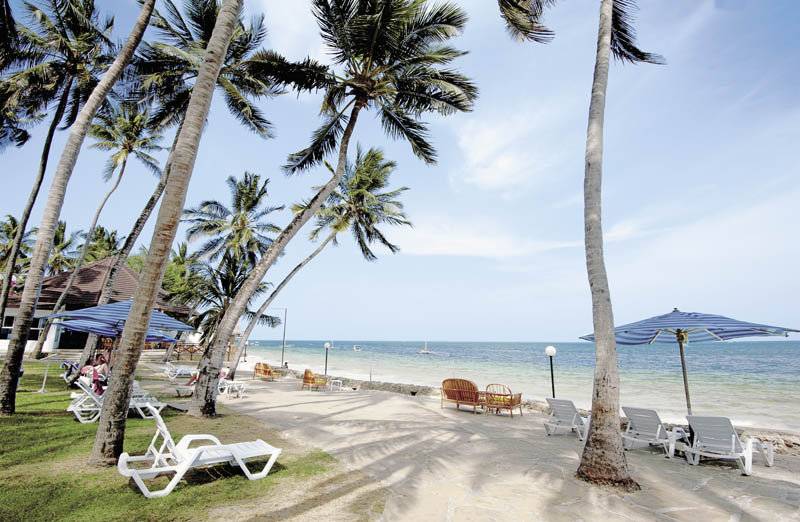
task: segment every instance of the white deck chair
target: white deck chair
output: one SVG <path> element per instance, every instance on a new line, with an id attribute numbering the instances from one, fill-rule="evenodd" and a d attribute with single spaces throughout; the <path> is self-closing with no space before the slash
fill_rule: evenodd
<path id="1" fill-rule="evenodd" d="M 103 396 L 96 394 L 90 385 L 83 379 L 79 379 L 75 382 L 83 392 L 75 398 L 68 407 L 66 411 L 73 413 L 78 421 L 85 424 L 95 422 L 99 417 L 101 412 L 103 401 Z M 159 412 L 167 405 L 160 402 L 151 396 L 144 397 L 133 394 L 130 399 L 129 409 L 136 411 L 142 418 L 152 418 L 150 411 L 146 406 L 148 404 L 153 405 Z"/>
<path id="2" fill-rule="evenodd" d="M 165 362 L 164 373 L 171 382 L 174 382 L 176 379 L 184 377 L 190 377 L 196 369 L 185 366 L 177 366 L 169 362 Z"/>
<path id="3" fill-rule="evenodd" d="M 283 450 L 274 447 L 259 439 L 254 441 L 230 444 L 222 444 L 214 435 L 186 435 L 176 444 L 173 440 L 166 425 L 156 409 L 150 406 L 152 415 L 156 423 L 156 432 L 145 454 L 141 456 L 130 456 L 127 452 L 121 455 L 118 462 L 118 470 L 123 476 L 132 478 L 146 498 L 156 498 L 168 495 L 180 481 L 188 470 L 195 468 L 206 467 L 225 463 L 239 466 L 250 481 L 265 478 Z M 152 491 L 148 488 L 144 481 L 163 474 L 175 474 L 163 489 Z M 262 470 L 254 473 L 245 465 L 248 460 L 267 458 L 269 459 Z M 141 469 L 131 468 L 129 463 L 147 462 L 151 463 L 150 467 Z M 205 441 L 211 444 L 189 447 L 194 441 Z"/>
<path id="4" fill-rule="evenodd" d="M 548 436 L 556 433 L 558 429 L 565 429 L 569 431 L 575 431 L 580 441 L 583 440 L 587 434 L 589 425 L 589 418 L 582 417 L 571 400 L 546 398 L 551 411 L 550 416 L 544 423 L 545 429 Z"/>
<path id="5" fill-rule="evenodd" d="M 245 394 L 247 389 L 246 383 L 239 381 L 232 381 L 225 378 L 220 378 L 218 385 L 218 390 L 220 394 L 224 394 L 230 397 L 242 398 Z"/>
<path id="6" fill-rule="evenodd" d="M 767 466 L 772 466 L 774 462 L 774 448 L 771 443 L 763 442 L 756 438 L 748 437 L 741 441 L 730 420 L 726 417 L 686 416 L 694 435 L 693 444 L 684 448 L 685 454 L 688 462 L 693 465 L 698 465 L 702 456 L 716 459 L 735 460 L 744 475 L 750 475 L 752 470 L 753 451 L 758 451 L 763 456 Z"/>
<path id="7" fill-rule="evenodd" d="M 632 449 L 638 446 L 646 446 L 655 445 L 663 448 L 668 458 L 673 458 L 677 441 L 682 440 L 687 440 L 685 431 L 680 426 L 670 430 L 663 423 L 655 410 L 631 407 L 621 407 L 628 420 L 626 431 L 622 435 L 624 449 Z"/>

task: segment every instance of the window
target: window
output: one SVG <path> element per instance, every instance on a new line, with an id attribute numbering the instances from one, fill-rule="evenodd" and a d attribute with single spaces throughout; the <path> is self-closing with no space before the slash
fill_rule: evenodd
<path id="1" fill-rule="evenodd" d="M 2 328 L 0 328 L 0 340 L 6 340 L 10 339 L 15 317 L 13 316 L 5 316 L 3 322 Z M 45 318 L 41 318 L 34 318 L 31 323 L 28 336 L 28 340 L 37 340 L 45 321 Z"/>

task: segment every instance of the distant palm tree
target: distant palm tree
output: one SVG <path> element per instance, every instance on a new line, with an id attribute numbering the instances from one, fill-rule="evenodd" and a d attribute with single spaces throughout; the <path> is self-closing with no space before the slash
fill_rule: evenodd
<path id="1" fill-rule="evenodd" d="M 220 4 L 217 0 L 186 0 L 182 11 L 170 0 L 163 0 L 164 12 L 158 11 L 154 13 L 151 25 L 158 30 L 160 40 L 155 43 L 143 43 L 134 63 L 134 84 L 159 103 L 159 110 L 153 114 L 151 124 L 160 130 L 172 125 L 177 125 L 175 141 L 184 120 L 190 97 L 203 62 L 204 52 L 217 20 Z M 260 49 L 266 35 L 262 16 L 245 25 L 240 11 L 233 32 L 232 39 L 216 82 L 216 88 L 222 92 L 230 113 L 246 127 L 265 139 L 271 136 L 270 125 L 256 104 L 258 100 L 280 94 L 282 86 L 290 86 L 297 90 L 307 90 L 316 86 L 316 79 L 324 69 L 307 60 L 297 64 L 289 62 L 272 51 Z M 131 229 L 101 293 L 99 304 L 106 304 L 110 298 L 116 275 L 134 246 L 165 188 L 170 170 L 167 164 L 159 181 Z"/>
<path id="2" fill-rule="evenodd" d="M 85 257 L 85 261 L 92 262 L 108 258 L 117 254 L 124 238 L 119 237 L 117 230 L 107 229 L 102 226 L 96 226 L 90 239 L 86 233 L 82 233 L 85 242 L 81 245 L 81 249 L 86 248 L 87 252 Z"/>
<path id="3" fill-rule="evenodd" d="M 70 270 L 74 268 L 77 256 L 76 246 L 78 241 L 78 236 L 82 233 L 79 231 L 74 231 L 68 234 L 66 233 L 66 221 L 59 221 L 55 232 L 53 246 L 51 253 L 48 260 L 48 265 L 47 272 L 49 276 Z"/>
<path id="4" fill-rule="evenodd" d="M 636 0 L 601 0 L 595 67 L 591 96 L 585 156 L 584 203 L 586 264 L 591 292 L 596 353 L 593 396 L 590 428 L 577 473 L 579 477 L 591 482 L 614 485 L 627 489 L 639 489 L 638 485 L 631 477 L 626 461 L 620 434 L 619 379 L 613 317 L 608 280 L 604 261 L 601 216 L 601 190 L 603 147 L 603 127 L 610 55 L 624 62 L 664 63 L 660 56 L 642 51 L 636 46 L 632 15 Z M 544 9 L 557 2 L 553 0 L 498 0 L 501 13 L 511 34 L 519 39 L 547 42 L 554 34 L 541 23 Z"/>
<path id="5" fill-rule="evenodd" d="M 133 377 L 145 339 L 151 311 L 155 302 L 183 208 L 184 200 L 197 155 L 201 134 L 207 119 L 216 83 L 242 8 L 242 0 L 224 0 L 206 48 L 178 136 L 167 163 L 168 175 L 164 198 L 160 206 L 148 254 L 117 351 L 114 375 L 104 396 L 104 401 L 89 462 L 97 464 L 114 465 L 122 451 L 123 446 L 126 414 L 129 404 Z"/>
<path id="6" fill-rule="evenodd" d="M 0 265 L 4 272 L 9 272 L 7 265 L 11 257 L 11 252 L 14 247 L 14 243 L 19 231 L 20 226 L 18 221 L 12 214 L 7 214 L 5 220 L 0 221 Z M 13 271 L 17 271 L 21 260 L 27 258 L 31 250 L 35 230 L 30 230 L 22 234 L 21 248 L 19 250 L 19 254 L 16 260 L 17 265 Z"/>
<path id="7" fill-rule="evenodd" d="M 364 258 L 370 262 L 377 259 L 370 246 L 374 242 L 378 242 L 395 254 L 400 248 L 388 241 L 378 227 L 383 224 L 410 226 L 398 197 L 409 188 L 405 187 L 387 191 L 390 176 L 396 167 L 396 162 L 385 159 L 382 151 L 371 147 L 365 154 L 358 146 L 354 163 L 348 163 L 338 187 L 329 195 L 328 200 L 318 212 L 317 222 L 309 237 L 314 242 L 324 235 L 324 239 L 314 251 L 291 270 L 269 295 L 256 312 L 256 317 L 260 317 L 292 278 L 330 243 L 336 244 L 339 233 L 349 230 L 355 239 Z M 228 378 L 234 378 L 238 362 L 257 323 L 252 319 L 240 338 Z M 296 213 L 306 208 L 306 203 L 292 207 Z M 327 169 L 333 174 L 334 168 L 326 162 Z"/>
<path id="8" fill-rule="evenodd" d="M 201 334 L 201 343 L 205 345 L 212 341 L 218 324 L 230 304 L 231 300 L 235 298 L 247 276 L 248 267 L 240 262 L 238 258 L 230 253 L 226 253 L 218 266 L 204 264 L 199 272 L 203 282 L 198 288 L 197 294 L 199 311 L 193 319 L 193 325 Z M 256 314 L 249 310 L 244 315 L 249 319 L 254 320 L 259 324 L 274 326 L 281 323 L 278 319 L 267 315 Z M 267 283 L 262 283 L 257 290 L 254 299 L 263 294 L 268 288 Z"/>
<path id="9" fill-rule="evenodd" d="M 22 229 L 26 228 L 45 175 L 54 134 L 60 122 L 64 129 L 70 127 L 76 119 L 79 111 L 98 81 L 98 76 L 111 63 L 113 46 L 110 39 L 114 19 L 101 20 L 92 0 L 44 0 L 39 4 L 28 2 L 23 4 L 30 24 L 17 24 L 17 37 L 12 53 L 3 60 L 5 75 L 0 83 L 0 122 L 8 139 L 24 143 L 28 135 L 25 128 L 36 122 L 55 104 L 48 130 L 46 134 L 37 172 L 28 198 L 19 219 Z M 5 283 L 0 295 L 0 321 L 5 313 L 9 288 Z M 20 239 L 18 237 L 10 254 L 13 266 L 18 254 Z M 9 281 L 7 273 L 4 280 Z"/>
<path id="10" fill-rule="evenodd" d="M 207 200 L 202 202 L 195 208 L 185 209 L 183 221 L 190 224 L 187 234 L 189 242 L 204 238 L 209 238 L 199 247 L 198 254 L 212 261 L 220 259 L 223 255 L 228 254 L 241 261 L 246 261 L 253 267 L 260 255 L 264 253 L 274 239 L 270 235 L 281 231 L 278 226 L 265 220 L 272 212 L 283 210 L 284 206 L 267 206 L 269 178 L 265 178 L 262 183 L 260 176 L 246 171 L 240 179 L 230 176 L 226 180 L 230 193 L 230 202 L 229 207 L 217 200 Z"/>
<path id="11" fill-rule="evenodd" d="M 249 300 L 268 270 L 305 223 L 315 215 L 344 175 L 350 140 L 361 110 L 375 110 L 385 131 L 389 136 L 407 141 L 413 153 L 427 163 L 435 163 L 435 149 L 429 141 L 427 125 L 419 120 L 424 114 L 433 112 L 445 115 L 471 110 L 477 89 L 469 79 L 446 66 L 465 53 L 445 43 L 460 33 L 466 22 L 466 13 L 455 4 L 405 0 L 312 0 L 312 8 L 328 51 L 334 62 L 326 77 L 326 89 L 321 109 L 325 122 L 312 134 L 311 145 L 289 157 L 285 170 L 289 173 L 296 173 L 313 167 L 338 148 L 334 174 L 279 235 L 270 249 L 261 258 L 221 322 L 213 347 L 201 360 L 199 381 L 189 411 L 193 415 L 214 416 L 217 380 L 227 344 Z"/>
<path id="12" fill-rule="evenodd" d="M 155 175 L 160 175 L 159 163 L 150 153 L 162 149 L 158 144 L 161 136 L 148 128 L 148 110 L 140 110 L 135 104 L 127 102 L 116 106 L 112 105 L 106 110 L 97 115 L 95 123 L 91 126 L 89 133 L 96 141 L 91 147 L 112 153 L 106 163 L 103 175 L 105 181 L 109 181 L 116 172 L 116 177 L 110 188 L 101 200 L 90 223 L 86 236 L 95 240 L 95 228 L 102 212 L 109 199 L 118 188 L 126 172 L 128 160 L 131 156 L 136 159 Z M 86 241 L 75 260 L 74 268 L 53 308 L 55 313 L 62 311 L 66 298 L 75 282 L 79 270 L 87 259 L 91 261 L 118 254 L 119 249 L 118 245 L 100 244 Z M 31 356 L 39 358 L 52 323 L 46 320 Z M 88 359 L 87 347 L 95 342 L 94 336 L 90 336 L 84 348 L 84 353 Z M 116 230 L 113 238 L 100 235 L 97 240 L 116 240 Z M 95 249 L 90 252 L 90 246 Z M 85 362 L 82 356 L 81 363 Z"/>

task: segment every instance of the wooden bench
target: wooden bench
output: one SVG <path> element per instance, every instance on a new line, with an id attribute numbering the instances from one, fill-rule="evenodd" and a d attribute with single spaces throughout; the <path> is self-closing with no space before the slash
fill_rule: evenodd
<path id="1" fill-rule="evenodd" d="M 458 410 L 461 404 L 473 407 L 473 413 L 476 413 L 478 407 L 484 407 L 485 403 L 485 394 L 479 391 L 476 385 L 471 381 L 464 379 L 450 378 L 452 379 L 446 379 L 442 382 L 441 395 L 441 407 L 443 408 L 445 402 L 451 402 L 455 403 Z"/>

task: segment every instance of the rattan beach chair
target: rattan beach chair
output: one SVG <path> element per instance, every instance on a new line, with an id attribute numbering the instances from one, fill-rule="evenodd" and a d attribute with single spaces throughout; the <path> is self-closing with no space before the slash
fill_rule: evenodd
<path id="1" fill-rule="evenodd" d="M 166 362 L 164 368 L 164 373 L 171 382 L 174 382 L 177 378 L 186 377 L 190 377 L 195 369 L 190 367 L 173 365 L 171 362 Z"/>
<path id="2" fill-rule="evenodd" d="M 557 433 L 557 430 L 562 429 L 575 432 L 580 440 L 584 440 L 587 434 L 589 425 L 589 418 L 582 417 L 571 400 L 546 398 L 551 411 L 550 415 L 544 424 L 547 436 Z"/>
<path id="3" fill-rule="evenodd" d="M 485 409 L 490 412 L 493 410 L 498 413 L 502 410 L 508 410 L 513 419 L 513 409 L 519 408 L 519 414 L 522 415 L 522 400 L 521 393 L 513 394 L 508 386 L 501 384 L 491 384 L 487 386 L 485 394 Z"/>
<path id="4" fill-rule="evenodd" d="M 753 437 L 746 437 L 743 442 L 735 430 L 730 420 L 725 417 L 691 416 L 686 417 L 693 434 L 693 444 L 682 448 L 689 463 L 693 465 L 699 465 L 701 457 L 736 461 L 743 474 L 749 476 L 752 472 L 753 453 L 758 452 L 763 456 L 766 465 L 771 467 L 774 463 L 774 448 L 772 444 Z"/>
<path id="5" fill-rule="evenodd" d="M 254 371 L 254 377 L 264 379 L 268 381 L 272 381 L 275 380 L 275 374 L 269 364 L 263 362 L 259 362 L 255 364 Z"/>
<path id="6" fill-rule="evenodd" d="M 164 497 L 174 489 L 188 470 L 221 464 L 238 465 L 250 481 L 265 478 L 283 450 L 274 447 L 259 439 L 254 441 L 229 444 L 222 444 L 217 437 L 208 434 L 196 435 L 185 435 L 176 445 L 167 427 L 156 408 L 149 406 L 156 423 L 156 432 L 145 454 L 140 456 L 132 456 L 123 452 L 118 461 L 118 470 L 120 474 L 133 480 L 145 497 L 150 498 Z M 144 481 L 168 474 L 173 474 L 172 478 L 162 490 L 151 491 Z M 247 466 L 247 461 L 267 459 L 263 470 L 253 473 Z M 136 463 L 152 463 L 148 468 L 138 469 L 129 465 Z M 194 441 L 207 441 L 205 445 L 190 447 Z"/>
<path id="7" fill-rule="evenodd" d="M 659 446 L 663 448 L 668 458 L 673 458 L 677 441 L 688 441 L 686 432 L 680 427 L 676 427 L 671 430 L 666 427 L 655 410 L 632 407 L 621 407 L 628 421 L 626 430 L 622 435 L 624 449 L 632 449 L 639 447 Z"/>
<path id="8" fill-rule="evenodd" d="M 476 413 L 478 407 L 484 407 L 485 401 L 485 393 L 479 392 L 477 386 L 471 381 L 465 379 L 452 378 L 443 380 L 441 390 L 441 406 L 443 409 L 445 401 L 455 403 L 458 410 L 461 404 L 473 407 L 473 413 Z"/>
<path id="9" fill-rule="evenodd" d="M 301 386 L 301 390 L 307 388 L 310 390 L 318 389 L 317 390 L 327 387 L 328 383 L 327 377 L 321 377 L 314 374 L 314 372 L 307 368 L 304 372 L 303 379 Z"/>

